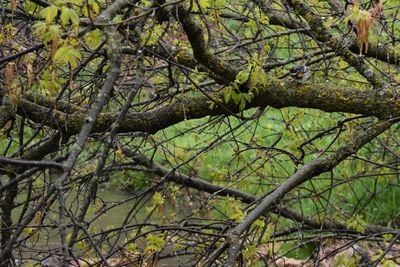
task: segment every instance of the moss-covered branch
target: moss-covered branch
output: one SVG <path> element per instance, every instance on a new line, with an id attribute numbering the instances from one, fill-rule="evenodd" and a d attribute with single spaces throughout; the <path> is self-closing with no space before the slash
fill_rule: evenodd
<path id="1" fill-rule="evenodd" d="M 400 102 L 392 89 L 385 89 L 378 92 L 372 89 L 368 90 L 336 86 L 332 84 L 308 85 L 302 85 L 295 82 L 286 82 L 268 77 L 269 83 L 258 88 L 258 93 L 254 92 L 252 100 L 245 108 L 272 106 L 276 108 L 294 107 L 319 109 L 328 112 L 346 112 L 382 118 L 396 117 L 400 115 Z M 154 110 L 137 113 L 130 112 L 118 129 L 118 132 L 133 132 L 137 131 L 150 133 L 154 133 L 187 119 L 199 118 L 223 114 L 227 114 L 226 110 L 221 106 L 210 108 L 210 100 L 204 96 L 196 97 L 187 97 Z M 44 124 L 55 129 L 61 129 L 70 134 L 75 134 L 79 132 L 85 120 L 84 114 L 80 113 L 67 114 L 57 110 L 53 110 L 52 114 L 45 119 Z M 18 114 L 38 123 L 42 123 L 48 108 L 23 99 L 20 103 Z M 103 132 L 108 129 L 118 116 L 118 112 L 113 113 L 100 113 L 91 132 Z M 220 92 L 210 95 L 219 103 L 224 103 L 224 93 Z M 236 113 L 240 110 L 236 104 L 222 104 L 231 111 Z"/>
<path id="2" fill-rule="evenodd" d="M 192 47 L 194 56 L 199 62 L 211 70 L 216 74 L 225 78 L 230 81 L 234 81 L 238 72 L 231 66 L 230 66 L 225 62 L 221 60 L 216 56 L 211 53 L 208 48 L 204 36 L 202 28 L 194 21 L 189 12 L 187 12 L 183 6 L 178 6 L 178 16 L 177 18 L 182 25 Z"/>

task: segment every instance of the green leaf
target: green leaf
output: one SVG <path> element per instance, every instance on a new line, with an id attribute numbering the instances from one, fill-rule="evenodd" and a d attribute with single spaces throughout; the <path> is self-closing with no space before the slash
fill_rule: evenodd
<path id="1" fill-rule="evenodd" d="M 157 43 L 164 29 L 163 25 L 159 25 L 159 24 L 146 30 L 146 34 L 144 34 L 141 41 L 142 43 L 142 45 L 153 45 Z"/>
<path id="2" fill-rule="evenodd" d="M 362 217 L 362 216 L 357 215 L 353 215 L 353 217 L 352 217 L 346 222 L 346 226 L 349 228 L 355 229 L 357 231 L 363 233 L 365 232 L 365 228 L 364 225 L 366 224 Z"/>
<path id="3" fill-rule="evenodd" d="M 60 17 L 61 23 L 64 26 L 68 24 L 69 20 L 69 16 L 68 11 L 70 9 L 63 6 L 61 9 L 62 10 L 61 13 Z"/>
<path id="4" fill-rule="evenodd" d="M 382 265 L 382 267 L 394 267 L 398 266 L 394 261 L 390 260 L 385 260 Z"/>
<path id="5" fill-rule="evenodd" d="M 32 261 L 30 261 L 26 263 L 25 266 L 28 267 L 34 267 L 38 265 L 36 264 Z"/>
<path id="6" fill-rule="evenodd" d="M 94 0 L 89 0 L 89 6 L 90 4 L 92 8 L 95 13 L 98 14 L 100 9 L 98 3 Z"/>
<path id="7" fill-rule="evenodd" d="M 262 238 L 262 242 L 265 243 L 267 243 L 271 238 L 272 233 L 273 235 L 274 229 L 274 225 L 271 223 L 270 222 L 267 226 L 267 228 Z"/>
<path id="8" fill-rule="evenodd" d="M 144 0 L 140 1 L 141 5 L 145 7 L 150 7 L 152 3 L 152 1 L 148 0 Z"/>
<path id="9" fill-rule="evenodd" d="M 225 103 L 227 103 L 231 100 L 232 96 L 232 88 L 227 89 L 224 93 L 224 97 Z"/>
<path id="10" fill-rule="evenodd" d="M 255 254 L 257 253 L 257 245 L 253 244 L 254 245 L 250 245 L 246 246 L 244 250 L 243 251 L 243 256 L 245 259 L 249 259 L 250 258 Z"/>
<path id="11" fill-rule="evenodd" d="M 243 96 L 240 100 L 239 110 L 240 108 L 240 110 L 244 110 L 244 109 L 246 105 L 246 101 L 244 97 Z"/>
<path id="12" fill-rule="evenodd" d="M 309 258 L 310 256 L 315 250 L 317 246 L 317 243 L 315 242 L 309 242 L 311 243 L 301 244 L 297 247 L 289 252 L 287 255 L 288 257 L 292 258 L 299 259 L 303 260 Z M 349 267 L 351 265 L 338 265 L 341 266 L 347 266 Z"/>
<path id="13" fill-rule="evenodd" d="M 265 222 L 263 220 L 259 219 L 257 219 L 253 224 L 254 227 L 258 227 L 263 228 L 265 226 Z"/>
<path id="14" fill-rule="evenodd" d="M 25 13 L 30 15 L 34 14 L 35 10 L 37 10 L 38 7 L 39 6 L 31 1 L 25 1 L 24 5 L 24 9 Z"/>
<path id="15" fill-rule="evenodd" d="M 63 26 L 67 25 L 69 21 L 70 21 L 73 26 L 76 27 L 79 25 L 79 17 L 75 11 L 75 10 L 63 6 L 61 9 L 61 14 L 60 16 L 61 22 Z"/>
<path id="16" fill-rule="evenodd" d="M 103 33 L 101 30 L 97 29 L 93 30 L 95 31 L 91 31 L 85 35 L 85 39 L 84 39 L 87 45 L 91 48 L 97 48 L 100 44 L 102 40 L 103 34 Z"/>
<path id="17" fill-rule="evenodd" d="M 52 97 L 57 95 L 64 81 L 64 79 L 60 77 L 57 73 L 48 69 L 47 69 L 45 70 L 44 70 L 41 76 L 40 82 L 43 92 L 44 95 Z"/>
<path id="18" fill-rule="evenodd" d="M 87 246 L 86 242 L 82 240 L 82 241 L 77 242 L 75 245 L 76 249 L 81 250 L 83 250 L 87 248 Z"/>
<path id="19" fill-rule="evenodd" d="M 46 23 L 42 22 L 38 22 L 36 23 L 32 26 L 33 32 L 34 35 L 40 38 L 43 38 L 43 36 L 46 32 L 47 27 Z"/>
<path id="20" fill-rule="evenodd" d="M 209 0 L 200 0 L 199 3 L 201 8 L 204 9 L 208 8 L 212 5 L 211 4 Z"/>
<path id="21" fill-rule="evenodd" d="M 215 102 L 210 101 L 208 102 L 209 104 L 209 109 L 212 110 L 214 109 L 216 105 Z"/>
<path id="22" fill-rule="evenodd" d="M 245 100 L 250 103 L 252 98 L 252 96 L 250 94 L 244 93 L 242 95 Z"/>
<path id="23" fill-rule="evenodd" d="M 235 104 L 235 105 L 239 104 L 241 98 L 240 95 L 233 91 L 232 92 L 232 98 Z"/>
<path id="24" fill-rule="evenodd" d="M 75 48 L 67 45 L 68 46 L 63 46 L 58 49 L 54 56 L 54 61 L 59 61 L 69 63 L 72 67 L 76 67 L 77 65 L 77 59 L 81 59 L 81 55 L 78 49 Z"/>
<path id="25" fill-rule="evenodd" d="M 263 13 L 265 12 L 261 12 L 260 11 L 261 15 L 259 19 L 261 23 L 265 25 L 269 25 L 269 18 L 268 16 Z"/>
<path id="26" fill-rule="evenodd" d="M 244 84 L 249 78 L 249 73 L 250 72 L 246 71 L 243 70 L 239 72 L 236 77 L 235 82 L 239 84 L 240 85 Z"/>
<path id="27" fill-rule="evenodd" d="M 229 216 L 229 219 L 233 220 L 237 222 L 241 222 L 244 218 L 245 217 L 245 213 L 239 208 L 235 208 L 233 213 Z"/>
<path id="28" fill-rule="evenodd" d="M 146 247 L 144 251 L 148 253 L 161 250 L 165 244 L 164 235 L 165 234 L 153 235 L 155 234 L 148 234 L 146 238 L 147 242 L 148 242 Z"/>
<path id="29" fill-rule="evenodd" d="M 114 23 L 119 23 L 123 22 L 123 16 L 122 15 L 118 15 L 114 17 L 112 21 Z"/>
<path id="30" fill-rule="evenodd" d="M 267 77 L 265 72 L 263 68 L 258 65 L 254 65 L 254 66 L 250 75 L 249 82 L 249 86 L 251 90 L 256 90 L 254 91 L 258 92 L 258 90 L 257 86 L 263 86 L 267 85 Z"/>
<path id="31" fill-rule="evenodd" d="M 48 32 L 45 34 L 46 40 L 47 41 L 53 40 L 57 40 L 61 39 L 61 30 L 59 25 L 52 25 L 48 28 Z"/>
<path id="32" fill-rule="evenodd" d="M 48 24 L 52 23 L 54 19 L 57 15 L 58 11 L 58 7 L 53 5 L 47 7 L 40 11 L 40 13 L 41 17 L 45 19 L 46 23 Z"/>
<path id="33" fill-rule="evenodd" d="M 32 28 L 34 29 L 33 34 L 39 38 L 46 44 L 52 40 L 59 40 L 61 37 L 61 31 L 60 26 L 55 24 L 53 25 L 48 26 L 46 23 L 42 22 L 37 22 L 39 23 L 34 24 Z"/>
<path id="34" fill-rule="evenodd" d="M 153 196 L 153 203 L 156 205 L 163 205 L 164 203 L 164 199 L 163 195 L 159 192 L 156 192 Z"/>
<path id="35" fill-rule="evenodd" d="M 147 43 L 149 45 L 153 45 L 157 43 L 163 31 L 163 29 L 162 25 L 157 24 L 151 31 L 151 33 L 149 39 Z"/>
<path id="36" fill-rule="evenodd" d="M 95 18 L 99 12 L 100 11 L 100 7 L 96 0 L 89 0 L 87 1 L 83 1 L 86 3 L 83 5 L 83 9 L 82 11 L 84 15 L 91 18 Z M 113 22 L 115 22 L 114 20 L 113 18 Z M 120 16 L 119 14 L 117 17 Z"/>
<path id="37" fill-rule="evenodd" d="M 137 251 L 137 244 L 136 244 L 132 242 L 130 243 L 126 246 L 126 248 L 128 251 L 133 253 Z"/>
<path id="38" fill-rule="evenodd" d="M 383 241 L 385 242 L 389 242 L 395 237 L 391 234 L 385 234 L 381 237 L 383 237 Z"/>

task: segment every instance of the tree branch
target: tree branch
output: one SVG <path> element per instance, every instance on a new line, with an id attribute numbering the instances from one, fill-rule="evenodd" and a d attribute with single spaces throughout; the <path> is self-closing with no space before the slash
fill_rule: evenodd
<path id="1" fill-rule="evenodd" d="M 246 108 L 271 106 L 277 108 L 291 107 L 308 108 L 314 108 L 329 112 L 345 112 L 381 118 L 388 118 L 400 116 L 400 99 L 396 99 L 395 92 L 391 89 L 384 89 L 378 92 L 374 90 L 365 90 L 361 88 L 343 88 L 332 84 L 312 85 L 303 85 L 296 82 L 287 82 L 267 76 L 268 84 L 258 86 L 257 92 L 253 89 L 254 95 Z M 195 97 L 186 97 L 177 101 L 154 110 L 139 113 L 130 112 L 118 128 L 118 132 L 145 132 L 151 134 L 187 119 L 191 119 L 226 114 L 226 110 L 218 106 L 211 109 L 209 99 L 203 95 Z M 70 135 L 78 133 L 85 121 L 85 115 L 80 113 L 67 114 L 54 109 L 51 115 L 45 120 L 44 124 L 55 129 L 61 128 Z M 49 109 L 31 102 L 23 98 L 16 113 L 38 123 L 42 122 L 43 116 Z M 118 112 L 114 113 L 99 113 L 91 132 L 102 132 L 109 128 L 118 116 Z M 210 95 L 218 103 L 224 103 L 224 92 L 219 92 Z M 238 106 L 230 102 L 223 105 L 233 112 L 239 112 Z"/>
<path id="2" fill-rule="evenodd" d="M 233 267 L 235 260 L 239 253 L 241 245 L 240 244 L 240 237 L 254 222 L 274 205 L 275 205 L 289 192 L 301 184 L 323 173 L 331 170 L 349 156 L 357 152 L 360 148 L 391 127 L 396 122 L 400 120 L 396 118 L 396 120 L 380 121 L 364 131 L 357 133 L 353 138 L 349 138 L 349 142 L 345 145 L 341 146 L 336 152 L 329 156 L 324 158 L 316 158 L 305 165 L 292 176 L 279 186 L 262 200 L 246 217 L 245 219 L 234 228 L 230 234 L 230 238 L 231 242 L 228 255 L 228 262 L 227 266 Z"/>
<path id="3" fill-rule="evenodd" d="M 178 16 L 177 18 L 182 25 L 191 45 L 195 59 L 218 75 L 223 77 L 230 81 L 234 81 L 238 72 L 237 70 L 230 66 L 225 62 L 221 60 L 216 56 L 212 55 L 210 51 L 208 50 L 207 45 L 204 39 L 203 32 L 202 28 L 193 20 L 190 13 L 186 11 L 182 5 L 178 5 Z"/>
<path id="4" fill-rule="evenodd" d="M 13 165 L 20 166 L 33 167 L 52 168 L 62 170 L 63 167 L 62 164 L 58 163 L 54 161 L 44 160 L 39 161 L 31 160 L 22 160 L 0 157 L 0 162 L 4 165 Z"/>
<path id="5" fill-rule="evenodd" d="M 170 181 L 179 184 L 195 189 L 199 191 L 220 196 L 229 196 L 240 200 L 244 203 L 249 204 L 255 203 L 261 199 L 257 196 L 253 195 L 234 189 L 227 187 L 219 186 L 207 181 L 203 178 L 189 176 L 175 170 L 169 170 L 153 160 L 143 155 L 133 152 L 128 146 L 122 146 L 121 149 L 126 156 L 132 159 L 137 163 L 149 169 L 153 173 L 161 177 L 165 178 L 166 181 Z M 279 205 L 274 205 L 273 212 L 286 218 L 303 224 L 310 228 L 331 231 L 339 230 L 343 232 L 362 234 L 353 229 L 350 229 L 341 223 L 333 221 L 318 221 L 307 218 L 288 208 L 277 206 Z M 384 232 L 396 232 L 396 229 L 375 225 L 366 225 L 365 228 L 368 234 L 374 233 L 376 234 Z"/>

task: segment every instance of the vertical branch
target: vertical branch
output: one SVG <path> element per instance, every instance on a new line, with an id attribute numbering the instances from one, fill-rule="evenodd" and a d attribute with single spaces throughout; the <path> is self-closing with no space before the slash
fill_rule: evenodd
<path id="1" fill-rule="evenodd" d="M 144 80 L 143 49 L 142 44 L 141 46 L 140 36 L 143 28 L 144 22 L 147 18 L 143 18 L 138 24 L 135 28 L 135 35 L 138 46 L 137 49 L 137 64 L 136 83 L 134 87 L 130 92 L 127 98 L 126 103 L 122 110 L 119 114 L 115 121 L 112 125 L 110 133 L 107 137 L 105 144 L 104 150 L 101 154 L 95 173 L 95 178 L 90 182 L 87 196 L 84 200 L 81 208 L 79 213 L 77 217 L 77 222 L 83 222 L 90 204 L 90 203 L 95 197 L 99 180 L 100 180 L 102 174 L 102 170 L 104 167 L 108 156 L 113 144 L 113 142 L 118 132 L 119 127 L 125 118 L 128 112 L 132 102 L 137 94 Z M 78 234 L 79 229 L 78 226 L 74 226 L 69 243 L 69 246 L 72 246 L 76 239 Z"/>
<path id="2" fill-rule="evenodd" d="M 98 116 L 106 102 L 120 73 L 121 57 L 121 38 L 115 26 L 104 26 L 105 37 L 106 35 L 107 55 L 110 61 L 110 65 L 107 76 L 98 94 L 95 102 L 87 114 L 77 139 L 73 146 L 68 158 L 64 163 L 64 170 L 57 181 L 57 185 L 59 204 L 59 229 L 62 252 L 63 257 L 61 266 L 65 267 L 69 266 L 69 251 L 68 244 L 66 240 L 65 205 L 64 190 L 63 186 L 68 182 L 69 174 L 84 147 L 84 145 L 95 123 Z M 129 1 L 123 0 L 119 0 L 110 5 L 107 9 L 100 14 L 98 18 L 98 23 L 107 25 L 116 13 L 128 5 Z"/>

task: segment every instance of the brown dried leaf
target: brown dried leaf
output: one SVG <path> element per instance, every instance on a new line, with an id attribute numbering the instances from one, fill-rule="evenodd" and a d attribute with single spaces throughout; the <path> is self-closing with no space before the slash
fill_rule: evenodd
<path id="1" fill-rule="evenodd" d="M 360 50 L 360 54 L 362 54 L 364 45 L 365 45 L 365 51 L 366 53 L 368 51 L 368 47 L 369 31 L 371 24 L 371 16 L 370 12 L 366 11 L 363 11 L 363 16 L 359 18 L 359 19 L 356 23 L 357 34 L 358 44 Z"/>
<path id="2" fill-rule="evenodd" d="M 28 84 L 30 85 L 32 84 L 33 76 L 33 68 L 32 63 L 28 63 L 27 66 L 27 72 Z"/>
<path id="3" fill-rule="evenodd" d="M 375 5 L 373 9 L 372 8 L 370 12 L 373 20 L 374 25 L 376 25 L 377 20 L 380 15 L 382 14 L 383 10 L 383 2 L 382 4 L 381 0 L 377 0 L 376 2 L 375 0 Z"/>
<path id="4" fill-rule="evenodd" d="M 11 8 L 13 14 L 16 10 L 17 8 L 17 0 L 11 0 Z"/>
<path id="5" fill-rule="evenodd" d="M 58 40 L 57 38 L 53 38 L 51 42 L 50 53 L 50 58 L 52 62 L 54 58 L 54 56 L 58 48 L 59 44 Z"/>
<path id="6" fill-rule="evenodd" d="M 14 79 L 14 75 L 15 63 L 13 62 L 8 62 L 5 69 L 5 87 L 7 90 L 11 90 L 12 84 Z"/>

